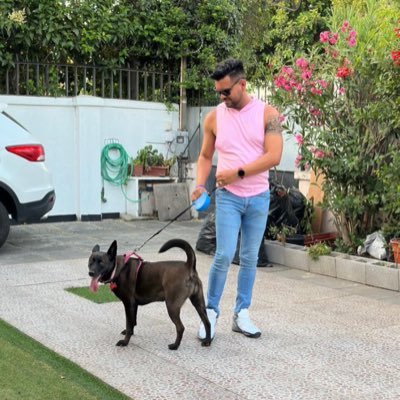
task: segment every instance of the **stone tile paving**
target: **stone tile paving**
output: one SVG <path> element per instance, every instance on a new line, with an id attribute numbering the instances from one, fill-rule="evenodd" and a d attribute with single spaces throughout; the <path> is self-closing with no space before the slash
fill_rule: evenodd
<path id="1" fill-rule="evenodd" d="M 327 277 L 321 277 L 303 271 L 280 268 L 259 268 L 251 314 L 263 332 L 261 339 L 253 340 L 231 331 L 231 315 L 235 294 L 237 266 L 232 267 L 221 306 L 222 312 L 217 325 L 217 336 L 210 348 L 202 348 L 196 338 L 199 318 L 189 302 L 182 308 L 182 320 L 186 328 L 179 351 L 169 351 L 167 345 L 175 338 L 175 329 L 170 321 L 163 303 L 153 303 L 139 309 L 136 332 L 127 348 L 115 347 L 124 326 L 123 305 L 118 302 L 99 305 L 64 291 L 69 286 L 88 286 L 87 259 L 77 252 L 79 257 L 29 263 L 4 263 L 0 257 L 0 317 L 55 351 L 70 359 L 111 385 L 137 400 L 174 399 L 279 399 L 330 399 L 337 400 L 400 399 L 400 294 Z M 177 230 L 173 232 L 164 232 L 159 240 L 145 248 L 141 253 L 148 260 L 183 258 L 179 249 L 161 255 L 156 253 L 161 243 L 177 234 Z M 211 257 L 198 253 L 198 270 L 205 286 Z M 180 233 L 195 243 L 195 237 L 189 225 L 181 225 Z M 120 241 L 123 252 L 128 249 L 129 239 L 125 237 Z M 78 243 L 70 226 L 65 235 L 71 234 L 71 242 Z M 96 238 L 108 243 L 98 230 L 94 228 Z"/>

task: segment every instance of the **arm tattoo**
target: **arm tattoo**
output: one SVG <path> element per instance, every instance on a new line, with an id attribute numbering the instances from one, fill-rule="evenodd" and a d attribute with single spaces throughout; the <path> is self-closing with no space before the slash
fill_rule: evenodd
<path id="1" fill-rule="evenodd" d="M 267 122 L 265 130 L 265 134 L 282 134 L 282 132 L 283 130 L 281 125 L 279 116 L 272 118 L 271 120 Z"/>

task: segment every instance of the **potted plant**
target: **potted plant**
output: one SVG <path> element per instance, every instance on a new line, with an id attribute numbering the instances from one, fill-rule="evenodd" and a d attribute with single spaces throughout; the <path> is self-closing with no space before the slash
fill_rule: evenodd
<path id="1" fill-rule="evenodd" d="M 144 169 L 143 165 L 140 161 L 136 159 L 132 159 L 132 175 L 135 176 L 142 176 L 143 174 Z"/>
<path id="2" fill-rule="evenodd" d="M 165 160 L 163 155 L 156 149 L 151 146 L 147 146 L 148 150 L 144 172 L 144 175 L 159 176 L 164 176 L 168 175 L 169 171 L 168 167 L 164 165 Z"/>
<path id="3" fill-rule="evenodd" d="M 138 151 L 136 157 L 133 159 L 134 173 L 135 176 L 147 175 L 152 176 L 167 176 L 169 173 L 170 164 L 169 166 L 169 160 L 165 160 L 164 155 L 151 145 L 147 145 Z"/>
<path id="4" fill-rule="evenodd" d="M 268 231 L 272 238 L 276 240 L 277 240 L 284 245 L 286 244 L 287 238 L 294 235 L 297 231 L 297 227 L 294 227 L 283 224 L 282 226 L 271 226 Z"/>
<path id="5" fill-rule="evenodd" d="M 395 263 L 398 264 L 400 263 L 400 238 L 394 238 L 390 240 L 391 250 L 392 248 L 392 250 Z"/>
<path id="6" fill-rule="evenodd" d="M 149 149 L 149 146 L 145 146 L 145 147 L 137 151 L 137 153 L 136 157 L 132 160 L 133 168 L 133 175 L 136 176 L 142 176 L 143 174 L 146 163 L 148 153 Z"/>

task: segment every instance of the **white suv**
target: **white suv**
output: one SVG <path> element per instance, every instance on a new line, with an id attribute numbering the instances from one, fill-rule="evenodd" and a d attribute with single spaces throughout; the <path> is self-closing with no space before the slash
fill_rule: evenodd
<path id="1" fill-rule="evenodd" d="M 45 152 L 43 146 L 21 125 L 5 112 L 6 105 L 0 103 L 0 247 L 5 243 L 9 233 L 11 220 L 16 223 L 30 222 L 37 221 L 53 208 L 55 200 L 55 194 L 51 175 L 44 162 L 45 158 Z"/>

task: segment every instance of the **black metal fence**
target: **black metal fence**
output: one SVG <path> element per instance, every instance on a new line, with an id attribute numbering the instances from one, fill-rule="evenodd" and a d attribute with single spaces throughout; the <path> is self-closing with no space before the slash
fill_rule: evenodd
<path id="1" fill-rule="evenodd" d="M 0 94 L 15 95 L 50 96 L 55 97 L 89 95 L 106 98 L 164 102 L 179 102 L 179 76 L 173 73 L 142 70 L 131 68 L 109 68 L 96 66 L 65 64 L 57 64 L 16 61 L 12 67 L 5 67 L 0 69 Z"/>

